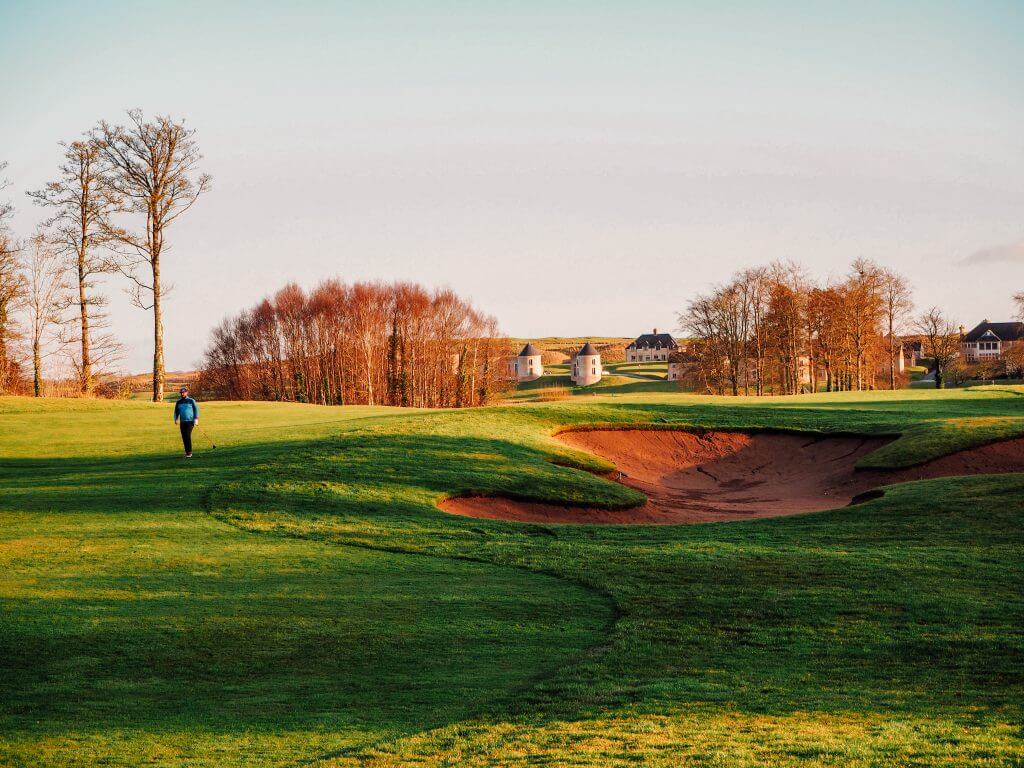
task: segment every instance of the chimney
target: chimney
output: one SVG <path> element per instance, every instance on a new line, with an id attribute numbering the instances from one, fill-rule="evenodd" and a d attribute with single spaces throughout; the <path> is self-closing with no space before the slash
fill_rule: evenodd
<path id="1" fill-rule="evenodd" d="M 658 332 L 656 326 L 653 330 L 653 334 L 656 335 L 657 335 Z"/>
<path id="2" fill-rule="evenodd" d="M 965 327 L 961 324 L 959 327 L 960 336 L 961 338 L 965 336 Z"/>

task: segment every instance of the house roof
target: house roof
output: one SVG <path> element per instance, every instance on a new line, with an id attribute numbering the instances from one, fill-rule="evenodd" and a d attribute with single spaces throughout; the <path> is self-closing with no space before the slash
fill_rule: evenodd
<path id="1" fill-rule="evenodd" d="M 990 332 L 1001 341 L 1019 341 L 1024 340 L 1024 322 L 1005 322 L 991 323 L 986 320 L 979 324 L 964 337 L 965 342 L 975 342 Z"/>
<path id="2" fill-rule="evenodd" d="M 670 334 L 664 333 L 656 334 L 652 333 L 642 335 L 628 345 L 626 349 L 633 348 L 666 348 L 673 349 L 678 346 Z"/>
<path id="3" fill-rule="evenodd" d="M 536 356 L 542 354 L 532 343 L 527 343 L 519 353 L 518 356 L 522 357 L 525 356 Z"/>
<path id="4" fill-rule="evenodd" d="M 579 351 L 577 354 L 579 356 L 592 356 L 599 355 L 599 353 L 593 345 L 588 341 Z"/>

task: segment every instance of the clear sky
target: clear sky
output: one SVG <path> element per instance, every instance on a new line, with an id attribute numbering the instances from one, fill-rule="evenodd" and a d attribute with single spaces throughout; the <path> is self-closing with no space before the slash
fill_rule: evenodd
<path id="1" fill-rule="evenodd" d="M 72 140 L 101 118 L 116 122 L 132 106 L 186 118 L 198 135 L 215 188 L 173 230 L 163 272 L 177 285 L 168 302 L 167 362 L 171 369 L 189 368 L 199 360 L 212 325 L 293 279 L 308 287 L 323 277 L 401 279 L 451 287 L 497 317 L 509 335 L 635 335 L 651 327 L 670 329 L 689 298 L 739 268 L 780 258 L 798 259 L 820 278 L 842 273 L 853 258 L 867 256 L 907 274 L 922 306 L 941 305 L 961 323 L 1010 318 L 1010 293 L 1024 289 L 1024 1 L 809 2 L 484 2 L 119 2 L 0 0 L 0 159 L 8 159 L 19 232 L 27 235 L 42 215 L 22 194 L 55 176 L 59 140 Z M 152 354 L 147 314 L 130 307 L 114 283 L 113 329 L 131 349 L 126 367 L 145 371 Z"/>

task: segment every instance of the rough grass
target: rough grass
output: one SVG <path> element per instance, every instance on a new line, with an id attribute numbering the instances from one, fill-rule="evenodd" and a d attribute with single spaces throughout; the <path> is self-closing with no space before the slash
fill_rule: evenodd
<path id="1" fill-rule="evenodd" d="M 637 502 L 636 493 L 583 471 L 607 466 L 550 438 L 560 428 L 600 425 L 715 426 L 904 435 L 867 459 L 875 465 L 901 466 L 998 437 L 1024 434 L 1024 389 L 902 392 L 757 400 L 664 395 L 615 396 L 442 413 L 237 403 L 204 405 L 204 423 L 222 445 L 187 465 L 177 458 L 169 408 L 137 404 L 0 402 L 10 438 L 0 449 L 0 659 L 0 761 L 18 765 L 292 765 L 311 760 L 324 765 L 978 765 L 1018 765 L 1023 758 L 1024 614 L 1023 475 L 953 478 L 897 486 L 868 504 L 825 513 L 745 523 L 671 527 L 589 527 L 522 525 L 448 517 L 432 507 L 446 493 L 481 492 L 617 506 Z"/>

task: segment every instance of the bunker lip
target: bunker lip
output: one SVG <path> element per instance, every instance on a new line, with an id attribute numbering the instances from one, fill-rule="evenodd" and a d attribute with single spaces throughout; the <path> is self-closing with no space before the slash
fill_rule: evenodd
<path id="1" fill-rule="evenodd" d="M 616 466 L 608 477 L 646 494 L 648 503 L 628 509 L 606 509 L 588 506 L 533 502 L 501 497 L 465 496 L 447 498 L 437 506 L 447 513 L 479 518 L 541 523 L 595 524 L 683 524 L 745 520 L 832 509 L 878 497 L 880 486 L 914 480 L 961 475 L 1024 472 L 1024 437 L 1002 441 L 942 457 L 915 467 L 896 470 L 856 470 L 859 459 L 892 439 L 888 437 L 710 430 L 693 431 L 659 428 L 564 430 L 556 437 L 572 447 L 602 457 Z"/>

